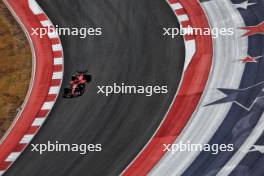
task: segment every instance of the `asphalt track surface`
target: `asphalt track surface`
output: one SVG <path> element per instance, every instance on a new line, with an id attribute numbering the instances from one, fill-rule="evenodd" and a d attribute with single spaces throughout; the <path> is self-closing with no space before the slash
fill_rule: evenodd
<path id="1" fill-rule="evenodd" d="M 130 162 L 144 146 L 153 134 L 166 113 L 179 85 L 184 62 L 184 45 L 182 37 L 172 39 L 163 37 L 163 27 L 179 27 L 177 20 L 173 13 L 165 1 L 155 0 L 151 1 L 147 0 L 96 0 L 42 0 L 38 1 L 55 25 L 62 27 L 102 27 L 104 35 L 98 37 L 92 36 L 85 39 L 80 39 L 75 36 L 67 36 L 61 37 L 64 49 L 65 65 L 64 81 L 62 87 L 66 87 L 70 78 L 75 71 L 88 68 L 93 77 L 93 82 L 87 86 L 87 91 L 83 97 L 72 99 L 63 99 L 61 95 L 53 110 L 39 133 L 32 142 L 36 144 L 47 143 L 47 141 L 58 141 L 62 143 L 92 144 L 101 143 L 104 151 L 90 153 L 83 155 L 76 153 L 53 152 L 40 155 L 27 149 L 5 175 L 10 176 L 84 176 L 99 176 L 118 175 Z M 156 95 L 149 97 L 138 95 L 113 95 L 108 97 L 98 94 L 96 86 L 112 84 L 113 82 L 134 85 L 169 85 L 169 93 L 165 95 Z"/>

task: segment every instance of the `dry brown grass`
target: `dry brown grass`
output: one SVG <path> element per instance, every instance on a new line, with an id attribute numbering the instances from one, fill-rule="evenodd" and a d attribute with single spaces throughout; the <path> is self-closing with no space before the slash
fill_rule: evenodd
<path id="1" fill-rule="evenodd" d="M 0 3 L 0 65 L 0 139 L 8 128 L 14 119 L 17 112 L 16 110 L 20 107 L 24 99 L 27 92 L 30 81 L 31 73 L 31 66 L 32 62 L 31 51 L 27 40 L 22 30 L 5 6 L 1 0 Z"/>

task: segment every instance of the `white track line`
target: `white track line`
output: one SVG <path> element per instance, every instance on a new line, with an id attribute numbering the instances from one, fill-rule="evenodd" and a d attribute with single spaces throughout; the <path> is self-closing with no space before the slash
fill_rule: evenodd
<path id="1" fill-rule="evenodd" d="M 213 67 L 203 95 L 196 110 L 183 131 L 174 143 L 182 142 L 186 143 L 190 141 L 195 144 L 207 144 L 223 121 L 231 106 L 231 104 L 223 104 L 215 106 L 203 107 L 205 105 L 213 101 L 223 97 L 223 94 L 217 92 L 216 88 L 222 87 L 227 88 L 238 88 L 244 69 L 244 64 L 235 61 L 238 59 L 247 56 L 248 43 L 246 38 L 238 38 L 242 35 L 241 31 L 236 31 L 237 33 L 233 36 L 226 37 L 221 36 L 218 38 L 213 40 L 214 52 L 213 63 Z M 209 16 L 211 24 L 211 27 L 233 27 L 235 30 L 238 27 L 245 26 L 243 20 L 238 11 L 234 8 L 229 0 L 220 0 L 216 1 L 205 2 L 203 6 Z M 173 154 L 167 152 L 165 155 L 153 169 L 149 175 L 155 176 L 166 175 L 171 176 L 169 175 L 177 176 L 182 174 L 187 169 L 200 153 L 201 152 L 189 152 L 177 152 Z"/>

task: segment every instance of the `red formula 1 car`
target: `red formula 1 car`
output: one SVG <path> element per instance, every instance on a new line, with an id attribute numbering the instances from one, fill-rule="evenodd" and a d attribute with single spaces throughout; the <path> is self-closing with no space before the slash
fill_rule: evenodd
<path id="1" fill-rule="evenodd" d="M 87 70 L 83 71 L 77 71 L 75 75 L 72 75 L 69 88 L 65 88 L 64 91 L 63 97 L 66 98 L 72 98 L 76 97 L 81 96 L 84 94 L 85 90 L 86 83 L 92 82 L 91 81 L 91 75 L 87 73 L 89 72 Z"/>

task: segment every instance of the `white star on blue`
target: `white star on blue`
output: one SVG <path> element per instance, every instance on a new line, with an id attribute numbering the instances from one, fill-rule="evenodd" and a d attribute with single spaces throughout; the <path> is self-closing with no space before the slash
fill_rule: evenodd
<path id="1" fill-rule="evenodd" d="M 247 10 L 248 7 L 254 5 L 258 3 L 254 2 L 256 3 L 249 3 L 249 1 L 248 0 L 239 4 L 234 4 L 235 8 L 239 8 Z"/>
<path id="2" fill-rule="evenodd" d="M 255 85 L 247 88 L 245 89 L 226 89 L 218 88 L 218 90 L 226 95 L 227 96 L 223 98 L 213 102 L 207 105 L 206 106 L 219 104 L 233 102 L 240 106 L 241 107 L 249 111 L 259 99 L 264 98 L 264 82 L 262 82 L 260 83 Z"/>

